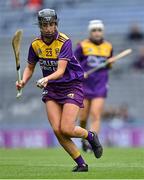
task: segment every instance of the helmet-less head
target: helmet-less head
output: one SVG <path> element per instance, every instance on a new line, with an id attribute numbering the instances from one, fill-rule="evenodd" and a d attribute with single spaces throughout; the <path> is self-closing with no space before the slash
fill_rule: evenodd
<path id="1" fill-rule="evenodd" d="M 93 42 L 97 44 L 99 44 L 103 42 L 104 34 L 104 25 L 102 21 L 100 20 L 92 20 L 90 21 L 89 22 L 88 29 L 89 35 L 89 39 Z"/>
<path id="2" fill-rule="evenodd" d="M 38 13 L 38 25 L 39 23 L 40 30 L 42 37 L 47 38 L 52 38 L 56 35 L 57 31 L 58 21 L 57 15 L 55 11 L 56 10 L 50 9 L 42 9 L 44 10 L 40 10 Z"/>

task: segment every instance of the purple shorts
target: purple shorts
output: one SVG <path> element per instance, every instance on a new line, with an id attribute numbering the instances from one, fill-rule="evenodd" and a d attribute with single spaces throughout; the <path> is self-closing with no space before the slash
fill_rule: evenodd
<path id="1" fill-rule="evenodd" d="M 75 104 L 81 108 L 85 107 L 83 105 L 84 95 L 83 88 L 83 84 L 82 82 L 74 81 L 73 82 L 65 83 L 52 83 L 47 86 L 43 91 L 42 96 L 42 100 L 44 103 L 49 100 L 53 100 L 57 102 L 59 104 L 63 104 L 68 103 Z"/>
<path id="2" fill-rule="evenodd" d="M 98 76 L 94 78 L 90 78 L 92 77 L 87 78 L 84 82 L 84 94 L 86 99 L 91 99 L 100 97 L 105 98 L 107 97 L 108 85 L 108 76 L 107 74 L 103 74 L 103 75 Z"/>

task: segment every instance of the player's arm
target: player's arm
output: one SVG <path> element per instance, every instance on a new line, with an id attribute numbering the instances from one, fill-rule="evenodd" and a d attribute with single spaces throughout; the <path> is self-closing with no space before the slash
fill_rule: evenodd
<path id="1" fill-rule="evenodd" d="M 35 64 L 30 64 L 28 62 L 25 68 L 23 73 L 23 77 L 21 81 L 19 83 L 17 80 L 16 85 L 17 89 L 20 89 L 24 87 L 32 76 L 33 73 L 35 68 Z"/>
<path id="2" fill-rule="evenodd" d="M 55 72 L 48 76 L 47 75 L 48 81 L 51 80 L 55 80 L 61 78 L 63 76 L 67 66 L 68 61 L 66 60 L 68 59 L 60 59 L 58 62 L 58 66 L 56 71 Z"/>
<path id="3" fill-rule="evenodd" d="M 27 63 L 27 67 L 26 65 L 25 69 L 23 73 L 23 77 L 22 79 L 24 83 L 25 84 L 26 84 L 32 76 L 33 73 L 35 68 L 35 64 L 31 64 Z"/>
<path id="4" fill-rule="evenodd" d="M 32 46 L 32 44 L 29 49 L 28 58 L 28 62 L 24 70 L 22 80 L 18 83 L 17 81 L 16 83 L 16 88 L 19 89 L 23 88 L 27 83 L 32 76 L 33 73 L 37 62 L 38 62 L 38 57 L 35 52 Z"/>
<path id="5" fill-rule="evenodd" d="M 56 80 L 62 77 L 63 77 L 65 71 L 67 66 L 68 61 L 66 60 L 68 59 L 60 59 L 58 62 L 58 66 L 56 71 L 50 75 L 40 79 L 37 81 L 37 86 L 41 88 L 46 87 L 48 83 L 48 81 L 52 80 Z"/>

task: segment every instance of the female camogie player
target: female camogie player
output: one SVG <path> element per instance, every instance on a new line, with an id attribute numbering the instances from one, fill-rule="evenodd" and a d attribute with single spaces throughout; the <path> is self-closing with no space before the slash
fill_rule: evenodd
<path id="1" fill-rule="evenodd" d="M 58 32 L 57 26 L 58 24 L 58 20 L 57 15 L 55 11 L 51 9 L 44 9 L 38 12 L 38 24 L 41 32 L 41 36 L 35 39 L 32 43 L 29 49 L 28 62 L 26 67 L 24 71 L 22 80 L 20 83 L 16 82 L 17 89 L 23 88 L 27 83 L 33 74 L 36 63 L 39 62 L 44 77 L 39 80 L 37 85 L 44 88 L 43 90 L 42 99 L 45 104 L 46 109 L 47 113 L 48 119 L 59 142 L 74 160 L 78 164 L 72 171 L 77 172 L 88 171 L 88 166 L 85 162 L 76 146 L 71 139 L 72 137 L 81 138 L 87 139 L 90 144 L 91 145 L 96 158 L 100 158 L 103 150 L 101 145 L 95 132 L 88 131 L 80 127 L 75 125 L 76 118 L 79 112 L 79 109 L 83 107 L 83 100 L 84 98 L 82 80 L 83 82 L 83 71 L 80 65 L 73 55 L 72 49 L 72 45 L 71 41 L 65 34 Z"/>
<path id="2" fill-rule="evenodd" d="M 93 73 L 87 77 L 86 78 L 84 82 L 84 93 L 85 97 L 84 102 L 84 109 L 81 110 L 80 115 L 80 125 L 82 128 L 86 128 L 88 118 L 91 117 L 90 130 L 95 132 L 98 133 L 100 128 L 100 124 L 101 114 L 104 106 L 104 102 L 107 95 L 108 81 L 108 71 L 109 67 L 108 67 Z M 91 20 L 88 25 L 89 37 L 90 38 L 86 39 L 79 43 L 75 51 L 75 56 L 79 61 L 85 72 L 86 72 L 94 67 L 95 67 L 104 62 L 110 57 L 112 56 L 112 44 L 104 40 L 104 25 L 102 21 L 100 20 Z M 82 148 L 85 152 L 86 151 L 92 148 L 89 145 L 86 140 L 82 140 Z"/>

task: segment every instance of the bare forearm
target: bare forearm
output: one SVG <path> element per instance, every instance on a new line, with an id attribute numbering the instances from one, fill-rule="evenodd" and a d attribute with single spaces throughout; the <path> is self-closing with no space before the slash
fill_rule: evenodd
<path id="1" fill-rule="evenodd" d="M 67 63 L 69 63 L 65 60 L 59 60 L 58 66 L 57 70 L 53 73 L 51 75 L 47 76 L 49 82 L 49 80 L 55 80 L 60 78 L 63 77 L 64 73 L 66 69 Z"/>
<path id="2" fill-rule="evenodd" d="M 24 69 L 23 76 L 22 80 L 19 82 L 17 80 L 16 84 L 16 88 L 19 90 L 23 88 L 24 88 L 25 84 L 28 82 L 32 75 L 34 71 L 35 65 L 36 64 L 27 64 L 26 68 Z"/>
<path id="3" fill-rule="evenodd" d="M 63 76 L 64 72 L 60 70 L 58 70 L 56 71 L 50 75 L 48 76 L 48 80 L 55 80 L 61 78 Z"/>
<path id="4" fill-rule="evenodd" d="M 56 71 L 50 75 L 40 79 L 37 81 L 37 86 L 40 88 L 46 87 L 48 83 L 48 81 L 52 80 L 56 80 L 62 77 L 63 77 L 64 73 L 66 69 L 67 63 L 69 63 L 65 60 L 60 60 L 58 64 L 58 67 Z"/>
<path id="5" fill-rule="evenodd" d="M 24 84 L 26 84 L 32 76 L 33 72 L 34 72 L 34 68 L 30 68 L 29 66 L 26 66 L 25 70 L 24 68 L 23 76 L 22 81 L 23 79 Z"/>

